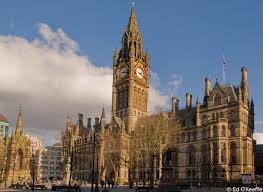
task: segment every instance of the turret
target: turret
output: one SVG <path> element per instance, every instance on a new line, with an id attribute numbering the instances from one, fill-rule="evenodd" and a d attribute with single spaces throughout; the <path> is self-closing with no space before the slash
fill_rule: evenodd
<path id="1" fill-rule="evenodd" d="M 241 83 L 242 97 L 243 103 L 248 106 L 249 103 L 248 98 L 249 100 L 248 84 L 248 73 L 246 68 L 244 67 L 242 67 L 241 70 Z"/>
<path id="2" fill-rule="evenodd" d="M 83 114 L 79 113 L 78 114 L 78 120 L 75 131 L 75 135 L 80 135 L 78 136 L 82 135 L 83 131 Z"/>
<path id="3" fill-rule="evenodd" d="M 190 93 L 186 93 L 186 107 L 187 111 L 191 111 L 190 110 L 192 106 L 192 95 Z"/>
<path id="4" fill-rule="evenodd" d="M 211 80 L 210 80 L 207 78 L 205 78 L 205 91 L 204 102 L 205 106 L 207 104 L 207 100 L 210 95 L 211 84 Z"/>
<path id="5" fill-rule="evenodd" d="M 20 109 L 19 113 L 16 127 L 15 132 L 15 134 L 21 134 L 23 132 L 23 128 L 22 113 L 22 108 L 20 104 Z"/>
<path id="6" fill-rule="evenodd" d="M 197 97 L 196 106 L 196 125 L 197 127 L 201 126 L 200 110 L 200 104 L 199 97 Z"/>
<path id="7" fill-rule="evenodd" d="M 145 64 L 149 65 L 147 64 L 149 64 L 149 59 L 150 61 L 149 57 L 150 59 L 149 53 L 147 48 L 145 55 Z"/>
<path id="8" fill-rule="evenodd" d="M 106 123 L 106 117 L 105 110 L 103 107 L 101 115 L 100 122 L 101 131 L 104 132 L 104 128 Z"/>
<path id="9" fill-rule="evenodd" d="M 117 65 L 118 56 L 118 52 L 117 49 L 115 49 L 113 59 L 113 64 L 114 66 Z"/>
<path id="10" fill-rule="evenodd" d="M 178 101 L 177 97 L 173 96 L 175 97 L 172 97 L 172 110 L 173 114 L 176 114 L 177 110 L 178 112 L 179 106 L 179 99 Z"/>
<path id="11" fill-rule="evenodd" d="M 94 130 L 95 132 L 99 132 L 99 127 L 100 125 L 99 120 L 100 120 L 97 116 L 95 119 Z"/>
<path id="12" fill-rule="evenodd" d="M 242 78 L 242 82 L 247 82 L 248 78 L 247 79 L 248 74 L 247 69 L 244 67 L 242 67 L 241 70 Z"/>
<path id="13" fill-rule="evenodd" d="M 252 133 L 254 133 L 255 126 L 254 123 L 255 125 L 254 120 L 255 113 L 254 110 L 254 103 L 253 99 L 251 99 L 250 108 L 250 125 Z"/>
<path id="14" fill-rule="evenodd" d="M 205 80 L 205 96 L 208 97 L 210 96 L 211 83 L 211 79 L 210 81 L 207 77 Z"/>
<path id="15" fill-rule="evenodd" d="M 90 129 L 92 128 L 91 123 L 91 119 L 92 118 L 88 117 L 87 122 L 87 128 Z"/>
<path id="16" fill-rule="evenodd" d="M 69 134 L 70 132 L 71 127 L 72 125 L 72 121 L 70 120 L 72 120 L 70 116 L 67 116 L 66 119 L 66 134 Z"/>

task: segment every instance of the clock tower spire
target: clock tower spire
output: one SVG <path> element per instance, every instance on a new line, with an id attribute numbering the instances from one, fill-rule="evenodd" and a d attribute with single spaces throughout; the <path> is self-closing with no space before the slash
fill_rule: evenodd
<path id="1" fill-rule="evenodd" d="M 148 50 L 145 54 L 142 47 L 142 36 L 137 23 L 134 6 L 132 6 L 131 12 L 129 17 L 128 24 L 125 30 L 122 38 L 121 47 L 119 51 L 115 50 L 113 58 L 113 77 L 112 100 L 112 118 L 117 117 L 122 119 L 125 123 L 125 128 L 128 133 L 134 130 L 137 119 L 142 116 L 147 115 L 148 92 L 149 76 L 149 55 Z"/>

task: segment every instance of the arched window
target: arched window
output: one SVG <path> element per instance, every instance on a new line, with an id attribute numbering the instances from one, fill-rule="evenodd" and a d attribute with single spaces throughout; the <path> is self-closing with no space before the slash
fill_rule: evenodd
<path id="1" fill-rule="evenodd" d="M 233 164 L 235 164 L 237 160 L 236 157 L 236 144 L 233 142 L 231 142 L 230 147 L 230 162 Z"/>
<path id="2" fill-rule="evenodd" d="M 214 142 L 216 143 L 213 143 L 213 164 L 217 164 L 219 160 L 218 156 L 219 158 L 218 151 L 218 143 Z"/>
<path id="3" fill-rule="evenodd" d="M 222 137 L 225 137 L 226 135 L 226 130 L 225 126 L 222 126 Z"/>
<path id="4" fill-rule="evenodd" d="M 221 162 L 224 163 L 226 162 L 226 150 L 225 143 L 224 143 L 221 148 Z"/>
<path id="5" fill-rule="evenodd" d="M 188 146 L 187 154 L 188 164 L 189 166 L 193 166 L 195 163 L 195 151 L 194 147 L 190 146 L 189 148 Z"/>
<path id="6" fill-rule="evenodd" d="M 210 128 L 208 128 L 206 134 L 206 138 L 210 138 Z"/>
<path id="7" fill-rule="evenodd" d="M 202 158 L 202 164 L 204 165 L 208 165 L 210 160 L 209 156 L 210 158 L 210 152 L 209 145 L 203 144 L 201 148 Z"/>
<path id="8" fill-rule="evenodd" d="M 197 139 L 197 132 L 195 130 L 193 133 L 193 141 L 196 141 Z"/>
<path id="9" fill-rule="evenodd" d="M 234 137 L 235 135 L 235 127 L 233 126 L 231 126 L 230 133 L 231 137 Z"/>
<path id="10" fill-rule="evenodd" d="M 212 116 L 212 120 L 215 120 L 215 114 L 213 112 Z"/>
<path id="11" fill-rule="evenodd" d="M 224 113 L 222 112 L 220 112 L 220 118 L 224 118 Z"/>
<path id="12" fill-rule="evenodd" d="M 19 149 L 18 152 L 18 161 L 19 169 L 23 169 L 23 153 L 21 149 Z"/>
<path id="13" fill-rule="evenodd" d="M 218 137 L 218 130 L 217 126 L 214 126 L 213 129 L 213 137 Z"/>
<path id="14" fill-rule="evenodd" d="M 216 105 L 220 105 L 221 103 L 221 98 L 220 94 L 216 94 L 214 100 L 214 104 Z"/>

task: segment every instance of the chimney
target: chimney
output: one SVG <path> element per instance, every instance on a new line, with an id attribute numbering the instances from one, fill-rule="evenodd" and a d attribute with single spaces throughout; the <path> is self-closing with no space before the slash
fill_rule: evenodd
<path id="1" fill-rule="evenodd" d="M 87 128 L 91 129 L 91 118 L 88 118 L 87 121 Z"/>
<path id="2" fill-rule="evenodd" d="M 179 99 L 178 101 L 177 97 L 173 96 L 172 99 L 172 112 L 175 113 L 176 113 L 176 112 L 179 108 Z"/>
<path id="3" fill-rule="evenodd" d="M 192 95 L 190 93 L 186 93 L 186 108 L 189 112 L 190 110 L 190 109 L 192 106 Z"/>

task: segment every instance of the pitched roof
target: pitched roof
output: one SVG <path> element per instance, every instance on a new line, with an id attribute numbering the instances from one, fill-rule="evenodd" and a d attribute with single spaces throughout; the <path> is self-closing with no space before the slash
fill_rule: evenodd
<path id="1" fill-rule="evenodd" d="M 4 117 L 1 113 L 0 115 L 0 121 L 5 122 L 6 122 L 8 123 L 8 119 L 7 121 L 6 117 Z"/>
<path id="2" fill-rule="evenodd" d="M 129 21 L 127 27 L 127 31 L 136 32 L 138 32 L 139 28 L 138 30 L 137 20 L 136 19 L 134 7 L 132 7 L 131 13 L 129 19 Z"/>

